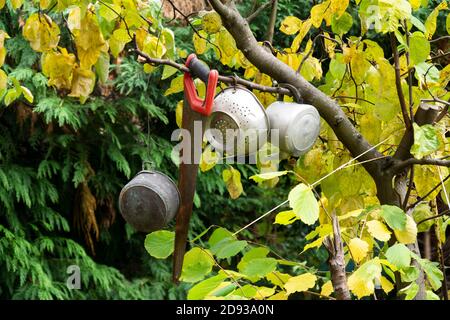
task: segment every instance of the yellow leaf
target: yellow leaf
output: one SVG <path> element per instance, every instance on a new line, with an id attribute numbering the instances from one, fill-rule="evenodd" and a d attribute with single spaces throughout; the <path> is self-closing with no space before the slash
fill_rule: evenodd
<path id="1" fill-rule="evenodd" d="M 0 10 L 4 7 L 5 3 L 6 0 L 0 0 Z"/>
<path id="2" fill-rule="evenodd" d="M 222 52 L 224 54 L 229 57 L 232 57 L 237 51 L 236 43 L 234 39 L 230 33 L 224 28 L 220 30 L 218 41 L 218 45 Z"/>
<path id="3" fill-rule="evenodd" d="M 1 92 L 7 88 L 7 76 L 5 72 L 4 71 L 0 69 L 0 95 L 1 93 Z"/>
<path id="4" fill-rule="evenodd" d="M 386 278 L 383 276 L 380 277 L 380 281 L 383 291 L 386 293 L 388 293 L 394 289 L 394 287 L 392 283 Z"/>
<path id="5" fill-rule="evenodd" d="M 388 229 L 385 224 L 377 220 L 372 220 L 367 222 L 367 224 L 368 232 L 376 239 L 380 241 L 387 241 L 391 238 L 391 233 Z"/>
<path id="6" fill-rule="evenodd" d="M 370 67 L 371 67 L 371 63 L 368 61 L 365 53 L 359 50 L 355 50 L 353 55 L 352 56 L 350 64 L 351 66 L 351 71 L 354 78 L 358 85 L 365 81 L 366 76 L 367 78 L 367 73 Z"/>
<path id="7" fill-rule="evenodd" d="M 222 26 L 222 21 L 220 16 L 217 12 L 213 11 L 211 11 L 207 13 L 202 17 L 202 26 L 204 31 L 209 34 L 213 34 L 219 32 Z"/>
<path id="8" fill-rule="evenodd" d="M 274 224 L 288 225 L 291 224 L 297 220 L 299 220 L 299 219 L 295 213 L 294 214 L 293 210 L 288 210 L 290 211 L 285 211 L 281 212 L 276 215 Z"/>
<path id="9" fill-rule="evenodd" d="M 330 7 L 331 13 L 335 15 L 339 18 L 346 10 L 349 4 L 349 0 L 331 0 L 331 4 Z"/>
<path id="10" fill-rule="evenodd" d="M 416 10 L 420 8 L 422 0 L 410 0 L 410 3 L 413 10 Z"/>
<path id="11" fill-rule="evenodd" d="M 348 245 L 349 249 L 354 260 L 358 263 L 364 259 L 367 255 L 369 248 L 369 246 L 367 242 L 359 238 L 355 238 L 351 239 Z"/>
<path id="12" fill-rule="evenodd" d="M 410 244 L 415 243 L 417 236 L 417 226 L 413 218 L 408 215 L 406 217 L 406 225 L 405 230 L 401 231 L 402 230 L 394 230 L 394 233 L 398 241 L 404 244 Z"/>
<path id="13" fill-rule="evenodd" d="M 132 39 L 128 33 L 128 31 L 124 28 L 121 28 L 114 30 L 113 35 L 118 41 L 126 43 L 130 42 Z"/>
<path id="14" fill-rule="evenodd" d="M 243 190 L 242 184 L 241 181 L 241 176 L 240 172 L 232 167 L 229 168 L 231 169 L 225 169 L 222 174 L 224 182 L 225 182 L 227 189 L 232 199 L 236 199 L 242 194 Z"/>
<path id="15" fill-rule="evenodd" d="M 182 122 L 183 104 L 184 104 L 183 100 L 180 100 L 177 105 L 176 108 L 176 122 L 178 127 L 181 128 L 182 126 Z"/>
<path id="16" fill-rule="evenodd" d="M 291 45 L 291 49 L 293 53 L 299 52 L 298 51 L 303 40 L 309 31 L 312 25 L 312 21 L 313 20 L 309 19 L 305 21 L 304 21 L 301 26 L 300 31 L 296 37 L 294 39 Z"/>
<path id="17" fill-rule="evenodd" d="M 281 23 L 280 31 L 288 35 L 291 35 L 296 33 L 300 30 L 302 25 L 302 21 L 298 18 L 294 16 L 287 16 Z"/>
<path id="18" fill-rule="evenodd" d="M 290 278 L 287 282 L 284 287 L 285 287 L 287 294 L 291 294 L 295 292 L 301 292 L 306 291 L 311 288 L 314 287 L 316 282 L 317 278 L 316 276 L 310 273 L 306 273 L 304 274 Z"/>
<path id="19" fill-rule="evenodd" d="M 268 300 L 287 300 L 289 295 L 284 292 L 279 292 L 274 295 L 268 298 Z"/>
<path id="20" fill-rule="evenodd" d="M 40 0 L 40 8 L 43 9 L 47 9 L 51 3 L 53 1 L 51 0 Z"/>
<path id="21" fill-rule="evenodd" d="M 199 166 L 201 171 L 204 172 L 211 170 L 216 165 L 219 160 L 219 155 L 215 152 L 212 151 L 210 146 L 207 146 L 203 152 L 201 156 L 200 162 Z"/>
<path id="22" fill-rule="evenodd" d="M 93 91 L 95 83 L 95 74 L 91 69 L 86 69 L 76 68 L 74 71 L 72 85 L 70 95 L 68 96 L 81 98 L 79 102 L 84 103 L 89 95 Z"/>
<path id="23" fill-rule="evenodd" d="M 320 237 L 314 241 L 305 245 L 304 250 L 303 248 L 302 253 L 308 250 L 313 248 L 317 248 L 321 246 L 322 245 L 325 238 L 325 236 L 321 236 L 323 237 Z"/>
<path id="24" fill-rule="evenodd" d="M 42 70 L 45 76 L 49 77 L 49 82 L 47 83 L 51 86 L 54 86 L 58 89 L 70 89 L 72 85 L 73 71 L 76 65 L 76 59 L 73 54 L 69 54 L 65 48 L 60 48 L 59 51 L 53 51 L 44 53 L 42 57 Z"/>
<path id="25" fill-rule="evenodd" d="M 330 296 L 333 292 L 334 290 L 331 279 L 322 286 L 321 291 L 321 295 L 326 296 Z"/>
<path id="26" fill-rule="evenodd" d="M 195 33 L 194 32 L 193 38 L 193 42 L 195 50 L 197 54 L 203 54 L 206 52 L 207 46 L 207 42 L 205 38 L 205 36 L 200 30 L 199 34 Z M 199 36 L 201 35 L 202 37 Z"/>
<path id="27" fill-rule="evenodd" d="M 30 90 L 26 87 L 22 86 L 21 85 L 22 93 L 24 97 L 28 102 L 33 103 L 34 99 L 34 97 Z"/>
<path id="28" fill-rule="evenodd" d="M 374 292 L 374 285 L 373 281 L 367 281 L 362 278 L 358 277 L 356 277 L 352 274 L 348 279 L 348 286 L 351 291 L 359 298 L 370 295 Z"/>
<path id="29" fill-rule="evenodd" d="M 432 38 L 436 30 L 437 26 L 437 19 L 440 10 L 443 10 L 448 8 L 446 1 L 443 1 L 436 7 L 428 17 L 425 23 L 426 35 L 428 39 Z"/>
<path id="30" fill-rule="evenodd" d="M 6 54 L 7 52 L 5 47 L 1 46 L 0 47 L 0 67 L 3 66 L 6 56 Z"/>
<path id="31" fill-rule="evenodd" d="M 181 75 L 171 80 L 171 83 L 169 88 L 165 91 L 164 95 L 167 96 L 175 93 L 182 92 L 184 89 L 184 84 L 183 79 L 184 79 L 183 75 Z"/>
<path id="32" fill-rule="evenodd" d="M 378 258 L 369 261 L 360 266 L 353 274 L 349 276 L 348 281 L 348 286 L 351 291 L 359 298 L 367 296 L 373 293 L 375 288 L 374 283 L 374 278 L 380 278 L 382 269 Z"/>
<path id="33" fill-rule="evenodd" d="M 24 38 L 28 40 L 32 49 L 39 52 L 44 52 L 56 48 L 58 44 L 59 40 L 60 30 L 57 24 L 53 22 L 49 16 L 42 14 L 34 13 L 27 19 L 25 24 L 23 28 L 23 34 Z"/>
<path id="34" fill-rule="evenodd" d="M 326 50 L 328 54 L 331 59 L 334 59 L 335 55 L 335 49 L 337 44 L 335 42 L 328 39 L 326 39 L 328 38 L 332 38 L 328 33 L 324 32 L 324 34 L 327 38 L 323 38 L 325 39 L 324 40 L 324 42 Z"/>
<path id="35" fill-rule="evenodd" d="M 330 4 L 330 0 L 328 0 L 316 5 L 311 9 L 311 17 L 312 25 L 317 28 L 321 27 L 322 22 L 325 18 L 327 26 L 328 25 L 330 24 L 331 16 Z"/>
<path id="36" fill-rule="evenodd" d="M 11 4 L 13 8 L 14 9 L 18 9 L 22 6 L 23 2 L 23 0 L 11 0 Z"/>
<path id="37" fill-rule="evenodd" d="M 155 36 L 151 35 L 147 35 L 147 36 L 144 41 L 143 46 L 143 51 L 149 55 L 150 57 L 157 58 L 162 58 L 167 51 L 167 49 L 161 39 Z"/>
<path id="38" fill-rule="evenodd" d="M 74 7 L 69 14 L 71 21 L 69 27 L 74 36 L 81 69 L 88 69 L 98 61 L 101 51 L 107 51 L 108 47 L 104 39 L 98 24 L 97 19 L 95 14 L 89 11 L 86 14 L 81 20 L 80 16 L 80 7 Z"/>
<path id="39" fill-rule="evenodd" d="M 430 200 L 436 198 L 440 191 L 441 190 L 439 174 L 438 170 L 436 166 L 431 166 L 428 165 L 424 166 L 419 166 L 415 167 L 414 182 L 418 195 L 422 197 L 424 196 L 437 185 L 440 186 L 433 192 L 424 200 Z"/>

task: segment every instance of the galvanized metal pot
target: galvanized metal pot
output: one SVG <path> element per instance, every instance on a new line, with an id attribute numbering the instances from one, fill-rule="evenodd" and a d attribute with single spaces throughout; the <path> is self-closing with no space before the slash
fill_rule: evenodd
<path id="1" fill-rule="evenodd" d="M 176 215 L 180 204 L 180 194 L 176 184 L 166 175 L 156 171 L 151 171 L 143 170 L 138 173 L 130 182 L 123 187 L 119 197 L 119 205 L 120 211 L 125 220 L 137 230 L 143 232 L 150 232 L 164 228 Z"/>
<path id="2" fill-rule="evenodd" d="M 269 106 L 266 111 L 270 121 L 271 130 L 275 129 L 279 130 L 279 146 L 280 150 L 289 154 L 297 157 L 307 152 L 314 144 L 320 133 L 320 116 L 317 110 L 311 105 L 287 102 L 277 101 Z"/>
<path id="3" fill-rule="evenodd" d="M 212 112 L 207 122 L 205 135 L 207 139 L 215 149 L 227 153 L 227 155 L 234 155 L 241 156 L 255 153 L 266 141 L 270 124 L 264 108 L 253 93 L 244 87 L 227 87 L 215 97 Z M 230 135 L 227 136 L 227 130 L 233 130 L 235 134 L 229 139 Z"/>

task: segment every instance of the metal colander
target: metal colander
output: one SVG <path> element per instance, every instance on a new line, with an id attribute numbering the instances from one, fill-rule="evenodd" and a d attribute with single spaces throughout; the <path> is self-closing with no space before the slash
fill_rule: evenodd
<path id="1" fill-rule="evenodd" d="M 228 87 L 221 92 L 215 97 L 211 115 L 207 121 L 205 134 L 207 139 L 215 149 L 230 155 L 235 155 L 240 156 L 255 153 L 266 141 L 270 124 L 264 108 L 253 93 L 247 89 L 242 87 Z"/>

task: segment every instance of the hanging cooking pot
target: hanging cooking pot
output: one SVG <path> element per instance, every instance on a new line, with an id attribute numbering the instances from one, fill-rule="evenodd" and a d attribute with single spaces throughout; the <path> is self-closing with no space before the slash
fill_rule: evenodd
<path id="1" fill-rule="evenodd" d="M 215 97 L 211 114 L 207 121 L 206 128 L 205 137 L 214 148 L 220 152 L 224 152 L 229 156 L 242 156 L 255 153 L 267 140 L 268 131 L 270 127 L 269 121 L 264 108 L 254 94 L 249 90 L 245 88 L 236 86 L 226 88 Z"/>
<path id="2" fill-rule="evenodd" d="M 281 151 L 285 152 L 293 156 L 297 157 L 305 153 L 311 149 L 319 135 L 320 131 L 320 116 L 317 110 L 311 105 L 301 103 L 302 99 L 296 88 L 290 85 L 284 84 L 279 85 L 289 89 L 293 93 L 294 99 L 298 103 L 279 101 L 273 103 L 265 110 L 270 120 L 271 130 L 279 130 L 279 141 L 278 145 Z"/>
<path id="3" fill-rule="evenodd" d="M 119 205 L 120 211 L 125 220 L 137 230 L 143 232 L 150 232 L 164 228 L 175 216 L 178 210 L 180 203 L 180 194 L 176 185 L 171 178 L 164 174 L 153 170 L 142 170 L 127 184 L 123 188 L 119 197 Z"/>

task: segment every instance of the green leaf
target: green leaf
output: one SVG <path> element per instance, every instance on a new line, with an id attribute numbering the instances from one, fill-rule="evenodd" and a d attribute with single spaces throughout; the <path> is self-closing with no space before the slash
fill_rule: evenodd
<path id="1" fill-rule="evenodd" d="M 22 93 L 24 97 L 28 102 L 33 103 L 34 99 L 34 97 L 30 90 L 27 87 L 21 86 Z"/>
<path id="2" fill-rule="evenodd" d="M 290 211 L 285 211 L 281 212 L 276 215 L 274 224 L 288 225 L 293 223 L 294 222 L 299 219 L 295 213 L 294 214 L 293 210 L 288 210 Z"/>
<path id="3" fill-rule="evenodd" d="M 254 175 L 249 178 L 250 179 L 254 180 L 255 182 L 260 183 L 264 181 L 273 179 L 280 176 L 286 175 L 289 171 L 281 171 L 279 172 L 270 172 Z"/>
<path id="4" fill-rule="evenodd" d="M 229 238 L 233 239 L 234 238 L 231 232 L 228 230 L 224 228 L 219 228 L 215 230 L 214 231 L 208 241 L 210 248 L 211 248 L 224 239 Z"/>
<path id="5" fill-rule="evenodd" d="M 333 16 L 331 25 L 333 33 L 341 35 L 346 34 L 351 28 L 353 24 L 353 19 L 352 17 L 349 13 L 345 12 L 339 17 L 335 15 Z"/>
<path id="6" fill-rule="evenodd" d="M 433 290 L 437 290 L 442 286 L 443 274 L 441 270 L 439 268 L 439 264 L 436 262 L 432 262 L 426 259 L 418 259 L 417 261 L 425 273 L 427 277 L 427 279 L 433 289 Z"/>
<path id="7" fill-rule="evenodd" d="M 241 272 L 247 276 L 252 277 L 263 277 L 272 272 L 276 269 L 277 264 L 277 260 L 273 258 L 256 258 L 248 261 L 242 268 Z"/>
<path id="8" fill-rule="evenodd" d="M 410 300 L 414 299 L 417 294 L 419 290 L 419 287 L 417 283 L 415 282 L 413 282 L 408 286 L 399 291 L 400 294 L 404 294 L 405 296 L 405 300 Z"/>
<path id="9" fill-rule="evenodd" d="M 19 91 L 15 88 L 13 88 L 8 90 L 4 98 L 4 102 L 6 106 L 8 106 L 18 98 L 20 97 L 21 93 L 21 91 Z"/>
<path id="10" fill-rule="evenodd" d="M 400 270 L 401 278 L 402 281 L 405 282 L 410 282 L 414 281 L 419 278 L 420 273 L 419 269 L 417 267 L 411 266 L 409 267 L 407 267 Z"/>
<path id="11" fill-rule="evenodd" d="M 110 64 L 110 58 L 109 54 L 105 52 L 101 52 L 97 61 L 95 65 L 95 70 L 98 77 L 100 83 L 103 84 L 108 80 Z"/>
<path id="12" fill-rule="evenodd" d="M 415 222 L 418 223 L 424 220 L 433 216 L 434 215 L 428 203 L 421 203 L 415 207 L 412 214 Z M 427 231 L 434 225 L 435 221 L 435 219 L 431 219 L 417 225 L 418 231 L 419 232 L 423 232 Z"/>
<path id="13" fill-rule="evenodd" d="M 247 246 L 247 242 L 242 240 L 243 241 L 238 241 L 234 239 L 230 238 L 225 238 L 217 243 L 211 248 L 211 252 L 215 255 L 217 259 L 225 259 L 234 256 L 244 249 Z"/>
<path id="14" fill-rule="evenodd" d="M 203 299 L 206 295 L 218 287 L 226 277 L 224 274 L 219 274 L 217 275 L 209 278 L 200 282 L 191 288 L 188 292 L 187 299 L 190 300 L 199 300 Z"/>
<path id="15" fill-rule="evenodd" d="M 412 66 L 413 66 L 425 61 L 428 57 L 430 53 L 431 49 L 430 43 L 422 32 L 414 32 L 411 37 L 410 40 L 410 49 L 409 47 L 410 52 L 411 62 Z"/>
<path id="16" fill-rule="evenodd" d="M 176 73 L 179 70 L 171 66 L 167 65 L 165 65 L 163 69 L 163 72 L 161 80 L 164 80 L 170 77 Z"/>
<path id="17" fill-rule="evenodd" d="M 165 259 L 172 253 L 174 249 L 174 245 L 175 233 L 170 231 L 162 230 L 156 231 L 151 233 L 146 236 L 144 244 L 145 248 L 150 255 L 156 258 L 161 259 Z"/>
<path id="18" fill-rule="evenodd" d="M 196 247 L 194 247 L 185 254 L 184 259 L 181 280 L 187 282 L 196 282 L 201 280 L 208 274 L 212 271 L 212 268 L 215 263 L 210 252 L 207 250 Z"/>
<path id="19" fill-rule="evenodd" d="M 426 32 L 426 29 L 424 24 L 418 19 L 412 15 L 410 20 L 413 25 L 420 31 L 424 33 Z"/>
<path id="20" fill-rule="evenodd" d="M 426 124 L 428 125 L 419 126 L 414 122 L 414 143 L 411 148 L 411 152 L 416 158 L 421 159 L 426 156 L 429 155 L 438 150 L 440 145 L 436 130 L 432 125 Z"/>
<path id="21" fill-rule="evenodd" d="M 400 230 L 404 230 L 406 226 L 406 215 L 404 211 L 398 207 L 396 206 L 386 205 L 381 206 L 381 210 L 380 214 L 389 226 L 390 228 Z"/>
<path id="22" fill-rule="evenodd" d="M 314 224 L 318 220 L 319 216 L 319 205 L 313 193 L 311 188 L 302 183 L 295 187 L 291 190 L 288 197 L 290 206 L 294 212 L 305 224 L 310 225 Z"/>
<path id="23" fill-rule="evenodd" d="M 386 250 L 386 257 L 388 261 L 400 269 L 403 268 L 409 267 L 411 262 L 411 257 L 410 250 L 403 244 L 396 244 Z"/>
<path id="24" fill-rule="evenodd" d="M 438 300 L 438 301 L 440 300 L 439 296 L 430 290 L 427 290 L 426 293 L 426 300 Z"/>

